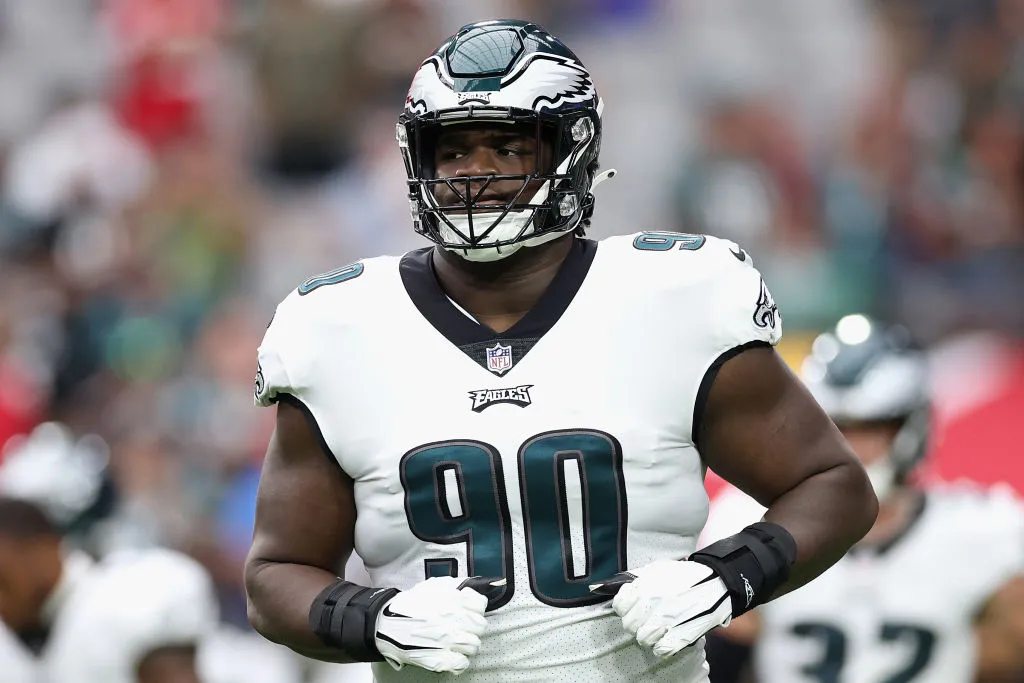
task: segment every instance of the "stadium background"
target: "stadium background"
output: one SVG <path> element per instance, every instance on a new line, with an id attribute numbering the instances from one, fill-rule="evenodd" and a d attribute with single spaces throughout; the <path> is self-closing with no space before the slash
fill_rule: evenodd
<path id="1" fill-rule="evenodd" d="M 255 483 L 274 414 L 251 407 L 255 351 L 276 303 L 303 278 L 365 256 L 399 252 L 422 244 L 411 230 L 393 127 L 414 67 L 461 23 L 500 16 L 533 19 L 564 38 L 591 69 L 606 103 L 602 164 L 621 173 L 600 189 L 592 236 L 660 229 L 714 233 L 741 242 L 764 273 L 785 316 L 784 355 L 796 367 L 813 335 L 846 313 L 859 310 L 902 322 L 932 351 L 937 405 L 934 451 L 925 476 L 1008 482 L 1024 490 L 1024 191 L 1024 2 L 1015 0 L 322 0 L 7 0 L 0 10 L 0 444 L 52 419 L 108 444 L 117 504 L 96 549 L 158 544 L 185 549 L 208 565 L 220 588 L 226 624 L 245 625 L 240 569 L 249 539 Z M 433 361 L 405 348 L 394 357 L 415 390 L 416 366 Z M 586 345 L 572 352 L 584 363 Z"/>

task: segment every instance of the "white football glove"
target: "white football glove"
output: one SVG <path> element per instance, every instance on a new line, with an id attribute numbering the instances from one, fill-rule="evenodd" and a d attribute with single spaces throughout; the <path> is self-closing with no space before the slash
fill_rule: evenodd
<path id="1" fill-rule="evenodd" d="M 461 579 L 446 577 L 433 577 L 400 592 L 385 604 L 377 618 L 375 642 L 382 656 L 397 670 L 409 664 L 434 672 L 462 673 L 470 666 L 469 658 L 477 654 L 486 625 L 484 614 L 489 599 Z"/>
<path id="2" fill-rule="evenodd" d="M 711 568 L 701 563 L 686 561 L 662 560 L 628 572 L 635 579 L 620 586 L 612 602 L 612 608 L 622 619 L 623 627 L 635 636 L 641 646 L 652 648 L 656 656 L 669 657 L 695 642 L 712 629 L 730 624 L 732 616 L 732 603 L 726 585 Z M 590 587 L 597 592 L 603 592 L 601 583 Z"/>

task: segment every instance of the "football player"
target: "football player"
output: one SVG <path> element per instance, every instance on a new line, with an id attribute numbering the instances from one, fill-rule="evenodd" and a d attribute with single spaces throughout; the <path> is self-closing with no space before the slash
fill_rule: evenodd
<path id="1" fill-rule="evenodd" d="M 865 474 L 833 425 L 772 348 L 782 334 L 778 309 L 747 254 L 729 241 L 654 230 L 594 243 L 583 236 L 594 208 L 594 187 L 614 171 L 597 172 L 603 109 L 590 73 L 563 43 L 533 23 L 490 20 L 463 27 L 424 62 L 415 75 L 397 129 L 415 229 L 434 244 L 398 257 L 370 258 L 306 280 L 279 306 L 257 354 L 256 403 L 277 406 L 277 420 L 264 465 L 246 577 L 251 622 L 266 637 L 317 659 L 372 661 L 377 681 L 542 681 L 705 681 L 702 635 L 755 606 L 806 582 L 843 554 L 873 523 L 877 504 Z M 706 466 L 714 468 L 771 509 L 764 519 L 721 543 L 694 553 L 709 503 L 702 483 Z M 357 585 L 336 573 L 354 548 L 364 562 L 373 586 Z"/>
<path id="2" fill-rule="evenodd" d="M 120 551 L 97 563 L 80 551 L 64 554 L 60 533 L 38 506 L 27 500 L 0 497 L 0 669 L 4 683 L 41 683 L 45 681 L 73 681 L 77 683 L 198 683 L 194 656 L 199 640 L 217 624 L 217 607 L 211 581 L 199 565 L 186 556 L 168 550 Z"/>
<path id="3" fill-rule="evenodd" d="M 910 474 L 926 452 L 930 408 L 927 365 L 923 354 L 908 344 L 905 333 L 856 314 L 842 319 L 834 330 L 817 338 L 801 373 L 808 387 L 840 427 L 867 470 L 881 505 L 876 524 L 848 555 L 803 589 L 766 604 L 716 633 L 708 649 L 715 681 L 729 680 L 722 674 L 743 658 L 744 649 L 755 643 L 752 672 L 760 683 L 823 681 L 839 682 L 918 681 L 965 683 L 974 680 L 1011 680 L 1024 669 L 1024 509 L 1009 488 L 987 490 L 967 484 L 943 484 L 925 490 L 911 483 Z M 728 490 L 715 499 L 703 541 L 720 539 L 760 516 L 765 509 L 740 491 Z"/>
<path id="4" fill-rule="evenodd" d="M 77 440 L 60 424 L 46 423 L 9 451 L 0 470 L 0 680 L 9 683 L 197 683 L 196 648 L 217 623 L 217 604 L 211 579 L 197 562 L 180 553 L 161 549 L 114 552 L 98 561 L 66 541 L 68 528 L 78 528 L 103 494 L 103 459 L 88 438 Z"/>

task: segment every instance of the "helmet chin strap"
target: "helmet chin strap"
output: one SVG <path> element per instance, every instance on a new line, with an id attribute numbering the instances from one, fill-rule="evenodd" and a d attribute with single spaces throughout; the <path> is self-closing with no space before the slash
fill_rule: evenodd
<path id="1" fill-rule="evenodd" d="M 549 232 L 511 244 L 503 246 L 482 246 L 471 248 L 445 247 L 449 251 L 471 262 L 491 262 L 506 258 L 524 247 L 535 247 L 554 240 L 576 228 L 575 224 L 562 230 Z M 522 233 L 523 229 L 533 220 L 535 210 L 528 209 L 520 211 L 510 211 L 491 228 L 490 236 L 496 241 L 511 239 Z M 474 228 L 480 225 L 490 225 L 501 215 L 501 211 L 473 211 Z M 454 227 L 464 235 L 470 233 L 469 214 L 453 214 L 447 217 Z M 456 242 L 461 239 L 453 228 L 442 221 L 438 229 L 445 242 Z M 614 177 L 617 173 L 617 169 L 609 169 L 594 176 L 590 189 L 590 194 L 603 182 Z M 551 181 L 547 181 L 527 203 L 531 204 L 542 204 L 549 194 Z M 526 229 L 533 230 L 532 225 Z"/>

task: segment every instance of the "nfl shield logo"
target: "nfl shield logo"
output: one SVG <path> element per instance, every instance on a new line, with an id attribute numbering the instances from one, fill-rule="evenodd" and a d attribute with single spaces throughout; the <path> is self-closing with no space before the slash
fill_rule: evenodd
<path id="1" fill-rule="evenodd" d="M 510 370 L 513 364 L 512 357 L 512 347 L 503 345 L 499 341 L 492 347 L 486 348 L 487 369 L 499 375 L 501 375 Z"/>

